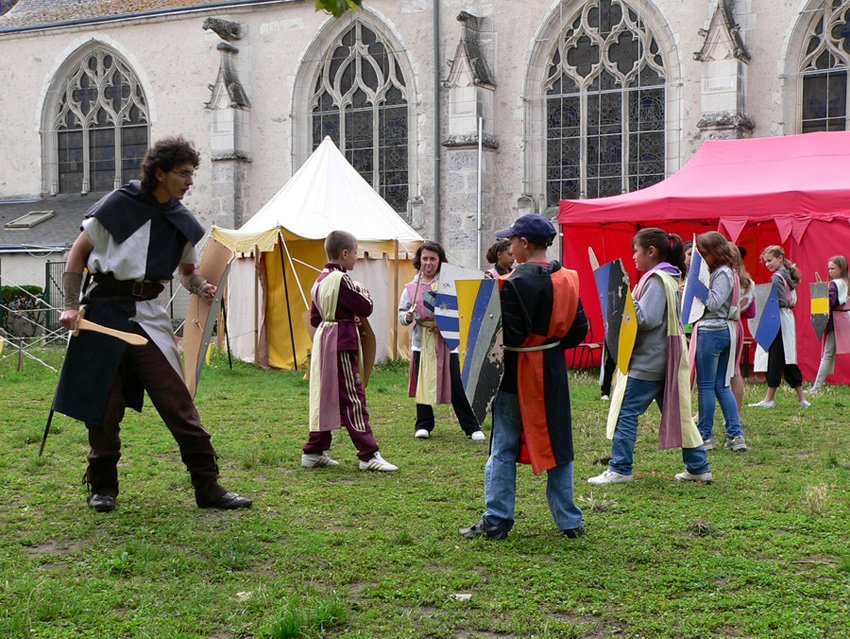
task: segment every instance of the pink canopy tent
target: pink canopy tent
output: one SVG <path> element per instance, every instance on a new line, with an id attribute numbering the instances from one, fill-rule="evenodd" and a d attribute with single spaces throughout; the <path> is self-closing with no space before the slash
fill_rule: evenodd
<path id="1" fill-rule="evenodd" d="M 825 281 L 828 258 L 836 254 L 850 255 L 850 132 L 840 131 L 765 138 L 706 142 L 689 163 L 671 177 L 646 189 L 617 196 L 587 200 L 562 200 L 558 218 L 563 230 L 563 257 L 565 265 L 578 271 L 582 282 L 581 298 L 591 321 L 593 338 L 599 342 L 604 332 L 599 303 L 588 258 L 588 247 L 592 247 L 601 263 L 622 257 L 635 283 L 636 275 L 631 246 L 632 237 L 641 228 L 656 226 L 681 235 L 685 241 L 706 230 L 718 230 L 747 250 L 746 267 L 757 283 L 767 282 L 770 274 L 757 258 L 766 246 L 781 243 L 789 259 L 803 272 L 795 312 L 797 322 L 798 360 L 805 379 L 814 379 L 822 352 L 811 325 L 809 283 L 816 281 L 816 270 Z M 831 383 L 850 383 L 850 357 L 839 357 Z"/>

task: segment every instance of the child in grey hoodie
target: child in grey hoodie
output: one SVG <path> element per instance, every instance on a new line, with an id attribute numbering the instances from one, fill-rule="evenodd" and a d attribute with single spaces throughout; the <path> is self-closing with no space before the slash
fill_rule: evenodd
<path id="1" fill-rule="evenodd" d="M 690 370 L 678 300 L 678 279 L 684 264 L 684 248 L 680 236 L 655 228 L 640 230 L 633 240 L 634 257 L 637 270 L 645 272 L 632 293 L 638 330 L 626 377 L 618 371 L 608 416 L 608 437 L 613 440 L 610 465 L 602 474 L 588 479 L 591 484 L 627 483 L 633 481 L 633 459 L 639 418 L 655 400 L 661 410 L 661 426 L 659 430 L 659 446 L 664 449 L 681 448 L 686 470 L 674 476 L 677 481 L 712 482 L 712 476 L 703 441 L 691 416 Z"/>

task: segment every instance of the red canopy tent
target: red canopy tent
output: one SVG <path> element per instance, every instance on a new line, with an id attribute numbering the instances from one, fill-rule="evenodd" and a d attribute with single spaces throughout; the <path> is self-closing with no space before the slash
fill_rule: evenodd
<path id="1" fill-rule="evenodd" d="M 621 256 L 635 283 L 637 279 L 630 241 L 638 229 L 656 226 L 690 240 L 693 235 L 716 229 L 747 250 L 746 267 L 757 283 L 767 282 L 770 274 L 758 259 L 765 246 L 781 243 L 789 259 L 803 272 L 795 312 L 797 322 L 798 360 L 805 379 L 815 378 L 821 352 L 811 324 L 809 283 L 816 281 L 816 270 L 825 281 L 827 260 L 835 254 L 850 255 L 850 132 L 840 131 L 765 138 L 706 142 L 689 163 L 671 177 L 646 189 L 617 196 L 587 200 L 561 200 L 559 219 L 563 232 L 563 257 L 565 265 L 578 271 L 582 285 L 581 297 L 592 326 L 592 336 L 599 342 L 604 330 L 587 249 L 592 246 L 601 264 Z M 831 382 L 850 383 L 850 358 L 840 356 Z"/>

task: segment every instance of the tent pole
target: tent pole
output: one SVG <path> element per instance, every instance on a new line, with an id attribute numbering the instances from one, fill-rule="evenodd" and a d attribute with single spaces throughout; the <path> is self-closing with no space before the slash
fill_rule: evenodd
<path id="1" fill-rule="evenodd" d="M 399 260 L 399 242 L 396 238 L 395 243 L 394 285 L 393 295 L 391 295 L 391 300 L 399 300 L 399 269 L 400 265 Z M 399 357 L 398 340 L 398 335 L 399 331 L 398 326 L 398 317 L 392 317 L 393 334 L 392 351 L 394 360 Z M 397 313 L 393 314 L 397 316 Z"/>
<path id="2" fill-rule="evenodd" d="M 260 268 L 260 255 L 258 246 L 255 245 L 254 250 L 255 283 L 254 290 L 254 364 L 259 366 L 259 304 Z"/>
<path id="3" fill-rule="evenodd" d="M 281 252 L 281 262 L 284 285 L 284 295 L 286 303 L 286 307 L 287 311 L 293 358 L 293 362 L 294 370 L 298 370 L 298 364 L 297 359 L 291 310 L 289 299 L 287 278 L 285 270 L 286 264 L 284 258 L 284 246 L 282 234 L 279 230 L 279 241 Z"/>
<path id="4" fill-rule="evenodd" d="M 279 237 L 285 251 L 298 286 L 299 291 L 306 309 L 310 311 L 311 306 L 307 301 L 304 291 L 296 270 L 291 254 L 288 249 L 288 246 L 282 236 L 282 234 L 279 230 Z M 282 259 L 283 257 L 283 250 L 282 252 Z"/>

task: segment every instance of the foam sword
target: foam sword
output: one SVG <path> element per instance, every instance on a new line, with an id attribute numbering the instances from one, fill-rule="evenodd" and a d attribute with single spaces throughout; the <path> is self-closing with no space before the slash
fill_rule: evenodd
<path id="1" fill-rule="evenodd" d="M 91 321 L 84 318 L 85 309 L 80 309 L 72 336 L 74 337 L 78 336 L 80 331 L 83 330 L 100 333 L 114 337 L 134 346 L 142 346 L 148 343 L 148 339 L 140 335 L 110 328 Z M 55 393 L 45 428 L 38 455 L 40 457 L 43 453 L 49 433 L 55 409 L 55 405 L 56 393 Z"/>

